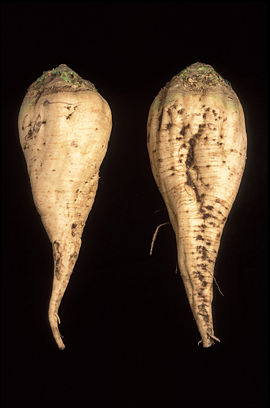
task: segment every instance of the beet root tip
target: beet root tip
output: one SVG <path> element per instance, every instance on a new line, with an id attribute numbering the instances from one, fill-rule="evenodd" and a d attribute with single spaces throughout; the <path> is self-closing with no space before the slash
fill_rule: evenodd
<path id="1" fill-rule="evenodd" d="M 60 350 L 64 350 L 65 349 L 65 345 L 62 340 L 62 337 L 59 330 L 58 325 L 59 323 L 60 325 L 60 319 L 57 313 L 53 312 L 54 313 L 49 313 L 49 321 L 53 336 L 55 340 L 57 345 Z"/>
<path id="2" fill-rule="evenodd" d="M 204 348 L 208 348 L 215 344 L 215 341 L 219 342 L 220 344 L 221 340 L 216 337 L 217 336 L 212 335 L 206 340 L 199 340 L 198 342 L 198 346 L 199 346 L 201 342 L 203 347 Z"/>

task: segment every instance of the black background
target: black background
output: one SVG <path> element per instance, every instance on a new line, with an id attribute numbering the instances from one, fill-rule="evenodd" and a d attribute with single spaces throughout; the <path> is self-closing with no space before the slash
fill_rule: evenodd
<path id="1" fill-rule="evenodd" d="M 266 262 L 267 186 L 267 46 L 266 42 L 267 20 L 266 2 L 220 3 L 19 3 L 2 3 L 2 173 L 3 203 L 2 209 L 3 267 L 3 392 L 7 408 L 12 400 L 23 401 L 34 400 L 46 404 L 50 401 L 141 400 L 228 402 L 243 406 L 264 407 L 267 399 L 267 293 Z M 163 226 L 156 240 L 153 255 L 149 256 L 150 241 L 157 225 L 168 220 L 167 212 L 152 176 L 146 146 L 146 123 L 149 107 L 161 87 L 183 68 L 197 61 L 209 63 L 232 84 L 244 108 L 248 138 L 248 158 L 239 193 L 225 227 L 216 266 L 216 277 L 224 297 L 214 288 L 214 310 L 215 332 L 222 342 L 208 349 L 197 346 L 199 335 L 189 307 L 180 276 L 175 274 L 176 247 L 171 225 Z M 19 142 L 17 123 L 18 112 L 27 88 L 44 71 L 65 63 L 84 78 L 92 81 L 112 108 L 113 126 L 108 151 L 101 168 L 98 192 L 84 231 L 80 255 L 60 309 L 61 330 L 67 348 L 59 352 L 51 335 L 47 319 L 47 310 L 53 275 L 53 261 L 51 247 L 33 203 L 25 162 Z"/>

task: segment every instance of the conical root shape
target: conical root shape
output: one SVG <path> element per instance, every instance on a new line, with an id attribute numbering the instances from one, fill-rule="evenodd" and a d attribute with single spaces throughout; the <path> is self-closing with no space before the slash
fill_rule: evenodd
<path id="1" fill-rule="evenodd" d="M 217 339 L 214 333 L 212 311 L 214 269 L 223 229 L 237 194 L 245 167 L 247 142 L 243 109 L 237 96 L 230 86 L 209 64 L 195 63 L 178 74 L 162 89 L 154 100 L 149 111 L 147 127 L 147 144 L 153 176 L 166 205 L 169 217 L 176 236 L 179 267 L 190 306 L 200 334 L 203 347 L 210 347 Z"/>

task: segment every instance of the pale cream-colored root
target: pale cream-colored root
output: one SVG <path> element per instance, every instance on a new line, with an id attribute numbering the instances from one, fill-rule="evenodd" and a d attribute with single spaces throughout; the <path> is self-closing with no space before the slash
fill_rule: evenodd
<path id="1" fill-rule="evenodd" d="M 58 279 L 55 272 L 54 275 L 53 286 L 51 298 L 49 304 L 48 317 L 53 336 L 60 350 L 64 350 L 65 346 L 62 340 L 62 337 L 60 333 L 58 325 L 60 324 L 60 319 L 58 313 L 59 308 L 66 289 L 68 285 L 71 273 L 65 274 L 60 272 Z"/>
<path id="2" fill-rule="evenodd" d="M 206 301 L 205 308 L 205 310 L 207 319 L 206 321 L 205 316 L 201 316 L 202 312 L 198 309 L 198 305 L 191 305 L 191 309 L 192 309 L 201 338 L 202 339 L 198 342 L 198 346 L 201 342 L 204 348 L 212 347 L 210 346 L 214 345 L 215 341 L 220 342 L 220 339 L 218 338 L 214 335 L 214 331 L 212 313 L 212 302 L 210 301 Z"/>
<path id="3" fill-rule="evenodd" d="M 170 224 L 169 222 L 164 222 L 166 223 L 163 223 L 157 226 L 157 227 L 153 235 L 152 242 L 151 241 L 150 256 L 151 256 L 153 251 L 154 243 L 156 239 L 158 232 L 160 228 L 161 227 L 165 225 Z"/>
<path id="4" fill-rule="evenodd" d="M 65 346 L 62 340 L 62 337 L 59 330 L 58 325 L 59 323 L 60 325 L 60 319 L 57 312 L 53 311 L 52 308 L 49 308 L 49 321 L 51 328 L 53 336 L 57 344 L 57 345 L 60 350 L 64 350 L 65 348 Z"/>

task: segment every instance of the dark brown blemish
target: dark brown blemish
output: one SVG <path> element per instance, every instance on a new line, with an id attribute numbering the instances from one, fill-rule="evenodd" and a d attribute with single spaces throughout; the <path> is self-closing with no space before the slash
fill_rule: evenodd
<path id="1" fill-rule="evenodd" d="M 173 124 L 169 123 L 166 125 L 167 129 L 169 129 L 173 126 L 171 125 Z"/>
<path id="2" fill-rule="evenodd" d="M 75 234 L 75 231 L 74 230 L 77 226 L 78 225 L 74 222 L 71 226 L 71 234 L 74 238 Z"/>
<path id="3" fill-rule="evenodd" d="M 187 168 L 191 167 L 192 163 L 193 165 L 194 159 L 194 148 L 195 142 L 194 138 L 190 138 L 189 141 L 190 147 L 187 155 L 186 164 Z"/>
<path id="4" fill-rule="evenodd" d="M 40 120 L 41 118 L 39 114 L 34 124 L 33 133 L 34 137 L 36 137 L 39 131 L 39 130 L 43 123 L 44 122 Z"/>
<path id="5" fill-rule="evenodd" d="M 25 140 L 29 140 L 35 138 L 37 138 L 36 137 L 43 122 L 40 120 L 40 116 L 39 114 L 35 121 L 33 128 L 30 128 L 28 132 L 25 137 Z M 31 126 L 31 122 L 30 125 L 28 126 Z"/>
<path id="6" fill-rule="evenodd" d="M 60 278 L 59 265 L 61 258 L 61 254 L 59 250 L 60 244 L 59 242 L 55 240 L 53 243 L 53 249 L 55 261 L 55 266 L 54 270 L 56 278 L 59 280 Z"/>
<path id="7" fill-rule="evenodd" d="M 203 302 L 202 304 L 198 306 L 198 308 L 200 312 L 198 314 L 202 316 L 203 316 L 203 320 L 207 323 L 209 323 L 209 316 L 205 308 L 205 304 Z"/>
<path id="8" fill-rule="evenodd" d="M 202 247 L 202 259 L 207 259 L 207 249 L 204 247 Z"/>
<path id="9" fill-rule="evenodd" d="M 203 288 L 200 288 L 198 291 L 198 296 L 202 298 L 204 298 L 205 301 L 205 297 L 203 293 Z"/>
<path id="10" fill-rule="evenodd" d="M 209 319 L 210 321 L 208 314 L 204 314 L 206 315 L 203 315 L 203 320 L 207 323 L 209 323 Z"/>
<path id="11" fill-rule="evenodd" d="M 181 114 L 185 111 L 184 110 L 182 107 L 179 111 L 178 109 L 178 112 L 176 113 Z"/>
<path id="12" fill-rule="evenodd" d="M 204 207 L 210 211 L 213 210 L 213 206 L 207 205 L 209 206 Z"/>
<path id="13" fill-rule="evenodd" d="M 198 305 L 198 309 L 202 312 L 206 312 L 205 307 L 206 307 L 204 303 L 200 304 L 202 305 Z"/>
<path id="14" fill-rule="evenodd" d="M 187 169 L 186 173 L 187 179 L 186 184 L 192 187 L 195 193 L 197 203 L 198 202 L 202 201 L 201 200 L 201 198 L 199 194 L 196 186 L 193 182 L 189 172 Z"/>
<path id="15" fill-rule="evenodd" d="M 182 130 L 181 128 L 180 134 L 184 136 L 186 134 L 186 130 L 190 127 L 190 124 L 186 124 L 188 125 L 183 125 Z"/>
<path id="16" fill-rule="evenodd" d="M 203 264 L 197 264 L 197 266 L 204 270 L 208 269 L 207 268 L 207 266 L 204 262 Z"/>
<path id="17" fill-rule="evenodd" d="M 202 207 L 202 202 L 199 208 L 199 212 L 204 213 L 205 213 L 205 211 Z M 201 197 L 202 199 L 202 194 Z"/>
<path id="18" fill-rule="evenodd" d="M 198 138 L 201 136 L 205 127 L 205 124 L 201 124 L 200 123 L 199 128 L 197 133 L 193 135 L 193 137 Z"/>
<path id="19" fill-rule="evenodd" d="M 197 235 L 196 240 L 204 240 L 204 237 L 203 239 L 202 235 Z"/>
<path id="20" fill-rule="evenodd" d="M 198 252 L 202 254 L 202 259 L 207 259 L 208 255 L 207 257 L 207 249 L 203 246 L 199 245 L 201 246 L 197 246 L 196 248 Z"/>
<path id="21" fill-rule="evenodd" d="M 202 282 L 204 278 L 203 274 L 202 274 L 198 271 L 195 272 L 198 277 L 198 279 Z"/>

